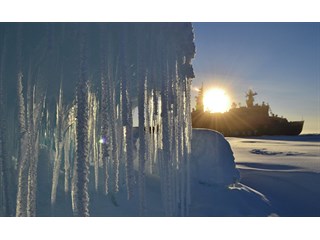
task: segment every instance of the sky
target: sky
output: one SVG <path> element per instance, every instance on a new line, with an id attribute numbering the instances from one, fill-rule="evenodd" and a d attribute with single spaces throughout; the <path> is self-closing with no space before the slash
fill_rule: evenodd
<path id="1" fill-rule="evenodd" d="M 260 104 L 264 101 L 269 104 L 273 113 L 286 118 L 290 121 L 305 120 L 303 133 L 320 133 L 320 23 L 257 23 L 253 22 L 247 23 L 236 22 L 232 23 L 212 22 L 213 23 L 193 22 L 195 38 L 196 54 L 192 62 L 196 76 L 192 83 L 193 87 L 200 87 L 203 82 L 204 88 L 221 87 L 230 95 L 231 101 L 245 105 L 245 94 L 250 87 L 259 94 L 255 98 L 255 102 Z M 192 107 L 195 103 L 196 91 L 192 91 Z"/>

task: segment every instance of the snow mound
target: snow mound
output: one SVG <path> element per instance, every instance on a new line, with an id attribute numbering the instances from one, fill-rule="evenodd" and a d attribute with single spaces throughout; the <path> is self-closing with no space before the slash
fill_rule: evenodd
<path id="1" fill-rule="evenodd" d="M 191 166 L 191 176 L 193 181 L 198 181 L 203 184 L 227 186 L 236 182 L 240 180 L 240 174 L 235 165 L 233 153 L 231 149 L 230 144 L 226 140 L 223 135 L 215 131 L 204 129 L 193 129 L 192 136 L 192 143 Z"/>
<path id="2" fill-rule="evenodd" d="M 218 132 L 206 129 L 193 129 L 192 136 L 192 144 L 191 165 L 190 169 L 191 173 L 191 197 L 190 216 L 230 216 L 234 217 L 239 216 L 269 216 L 274 215 L 270 202 L 263 194 L 247 186 L 240 183 L 240 174 L 237 168 L 236 170 L 233 152 L 228 141 Z"/>

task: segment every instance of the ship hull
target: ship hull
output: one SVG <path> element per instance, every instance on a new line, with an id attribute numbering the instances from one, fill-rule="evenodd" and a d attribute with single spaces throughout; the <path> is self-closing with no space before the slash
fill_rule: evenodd
<path id="1" fill-rule="evenodd" d="M 254 118 L 249 115 L 243 116 L 228 113 L 220 114 L 214 114 L 203 112 L 202 113 L 196 112 L 192 112 L 192 128 L 203 128 L 215 130 L 221 133 L 226 137 L 236 137 L 251 136 L 274 135 L 298 135 L 302 132 L 304 121 L 288 121 L 284 118 L 274 117 L 266 116 L 268 117 L 260 117 L 256 115 Z"/>

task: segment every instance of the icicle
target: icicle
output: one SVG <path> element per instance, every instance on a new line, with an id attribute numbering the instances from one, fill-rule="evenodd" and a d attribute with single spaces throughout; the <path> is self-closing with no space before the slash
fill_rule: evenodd
<path id="1" fill-rule="evenodd" d="M 88 122 L 88 139 L 90 144 L 89 145 L 88 153 L 90 165 L 91 164 L 93 163 L 94 169 L 95 189 L 98 190 L 98 160 L 96 157 L 96 129 L 96 100 L 95 95 L 91 89 L 91 86 L 88 90 L 88 117 L 89 115 Z"/>
<path id="2" fill-rule="evenodd" d="M 66 124 L 64 124 L 64 132 L 63 130 L 64 138 L 63 144 L 64 156 L 64 186 L 65 196 L 67 196 L 67 194 L 70 190 L 70 177 L 72 166 L 73 158 L 75 150 L 74 144 L 74 140 L 76 135 L 75 130 L 75 106 L 71 105 L 67 114 Z"/>
<path id="3" fill-rule="evenodd" d="M 149 125 L 150 125 L 149 144 L 149 174 L 153 174 L 154 172 L 155 153 L 155 144 L 154 140 L 155 132 L 156 127 L 154 123 L 154 114 L 153 103 L 154 93 L 151 89 L 150 94 L 150 98 L 148 101 L 149 120 L 150 121 Z"/>
<path id="4" fill-rule="evenodd" d="M 179 191 L 178 182 L 179 162 L 180 162 L 178 151 L 179 145 L 179 129 L 178 114 L 180 109 L 179 106 L 179 93 L 177 92 L 178 86 L 177 87 L 178 84 L 176 74 L 176 64 L 173 64 L 171 75 L 172 81 L 172 121 L 172 139 L 173 137 L 172 143 L 173 141 L 172 148 L 172 162 L 171 166 L 172 170 L 172 182 L 173 192 L 172 190 L 173 203 L 172 207 L 173 211 L 173 215 L 176 216 L 177 214 L 177 206 L 179 202 L 178 199 L 178 195 Z"/>
<path id="5" fill-rule="evenodd" d="M 160 148 L 161 148 L 159 143 L 162 141 L 159 141 L 160 126 L 160 122 L 159 117 L 160 119 L 158 107 L 159 104 L 158 95 L 156 91 L 153 91 L 153 119 L 154 117 L 153 126 L 154 129 L 153 134 L 153 143 L 154 147 L 153 149 L 154 153 L 153 160 L 153 171 L 155 167 L 155 166 L 158 162 L 158 152 Z"/>
<path id="6" fill-rule="evenodd" d="M 35 85 L 33 89 L 32 108 L 32 113 L 33 119 L 30 119 L 30 140 L 29 138 L 30 144 L 30 161 L 28 181 L 29 183 L 28 187 L 27 210 L 27 216 L 36 216 L 36 203 L 37 181 L 38 155 L 39 155 L 39 143 L 40 125 L 42 114 L 42 110 L 44 99 L 44 97 L 40 97 L 40 101 L 36 102 L 36 90 Z"/>
<path id="7" fill-rule="evenodd" d="M 107 118 L 105 118 L 103 117 L 104 113 L 103 112 L 107 112 L 105 108 L 102 107 L 102 113 L 101 112 L 102 120 L 102 127 L 101 136 L 102 134 L 101 141 L 101 153 L 104 170 L 104 193 L 107 194 L 108 194 L 109 190 L 109 169 L 108 164 L 109 150 L 108 145 L 109 147 L 108 130 L 107 128 L 108 124 Z M 103 101 L 102 104 L 103 105 L 104 105 Z"/>
<path id="8" fill-rule="evenodd" d="M 77 163 L 76 159 L 77 147 L 76 141 L 77 135 L 77 131 L 76 124 L 72 124 L 70 127 L 71 138 L 71 142 L 70 149 L 71 147 L 70 156 L 70 164 L 71 170 L 70 168 L 71 180 L 71 202 L 73 214 L 76 216 L 78 215 L 78 207 L 77 209 L 78 204 L 77 185 L 76 187 L 77 181 Z M 78 120 L 76 119 L 77 113 L 77 107 L 76 105 L 71 108 L 71 112 L 70 117 L 71 115 L 72 122 Z"/>
<path id="9" fill-rule="evenodd" d="M 71 135 L 71 130 L 69 129 L 66 134 L 66 137 L 65 137 L 63 149 L 64 149 L 64 171 L 65 175 L 64 180 L 64 189 L 66 195 L 69 191 L 69 181 L 70 163 L 70 159 L 69 161 L 70 153 Z"/>
<path id="10" fill-rule="evenodd" d="M 127 108 L 128 108 L 127 112 L 128 124 L 126 127 L 126 151 L 127 155 L 126 160 L 126 165 L 127 181 L 128 195 L 128 199 L 131 199 L 133 196 L 133 189 L 134 181 L 133 156 L 133 147 L 132 128 L 133 123 L 132 116 L 132 108 L 130 100 L 126 103 L 128 104 Z"/>
<path id="11" fill-rule="evenodd" d="M 55 156 L 54 160 L 53 177 L 52 181 L 51 198 L 51 205 L 54 206 L 56 199 L 56 195 L 59 178 L 62 154 L 63 142 L 63 121 L 64 115 L 63 117 L 62 100 L 62 86 L 60 85 L 59 99 L 56 110 L 56 121 L 55 142 Z"/>
<path id="12" fill-rule="evenodd" d="M 139 181 L 139 209 L 140 215 L 144 215 L 145 207 L 145 172 L 146 150 L 146 134 L 149 130 L 147 127 L 145 120 L 146 100 L 146 82 L 145 77 L 142 73 L 142 75 L 138 77 L 141 77 L 139 85 L 138 106 L 138 110 L 139 132 L 139 173 L 138 177 Z"/>
<path id="13" fill-rule="evenodd" d="M 92 132 L 93 130 L 92 139 L 92 156 L 94 164 L 95 183 L 95 190 L 98 191 L 99 177 L 99 164 L 98 149 L 97 134 L 97 113 L 98 105 L 97 100 L 94 94 L 93 93 L 92 102 Z"/>
<path id="14" fill-rule="evenodd" d="M 77 168 L 76 155 L 73 164 L 72 178 L 71 189 L 71 196 L 72 206 L 73 214 L 76 216 L 78 216 L 78 208 L 79 202 L 78 204 L 77 183 L 77 177 L 78 179 L 77 172 Z"/>
<path id="15" fill-rule="evenodd" d="M 80 49 L 80 77 L 77 88 L 77 145 L 76 168 L 77 173 L 76 184 L 76 193 L 77 199 L 76 203 L 77 215 L 80 216 L 89 216 L 89 203 L 88 184 L 89 180 L 88 177 L 89 173 L 88 152 L 88 94 L 87 71 L 86 42 L 85 32 L 82 32 L 81 38 Z M 81 30 L 84 31 L 86 30 L 84 29 Z"/>
<path id="16" fill-rule="evenodd" d="M 127 29 L 125 24 L 122 30 L 121 38 L 120 55 L 121 69 L 120 67 L 121 75 L 121 82 L 122 110 L 122 124 L 125 129 L 125 133 L 126 159 L 126 175 L 127 195 L 128 199 L 131 199 L 133 195 L 134 174 L 133 165 L 133 150 L 132 127 L 132 117 L 131 94 L 130 82 L 128 78 L 128 60 L 126 55 L 127 53 L 127 40 L 128 42 L 127 35 L 126 31 Z"/>
<path id="17" fill-rule="evenodd" d="M 19 121 L 20 143 L 19 159 L 18 174 L 18 190 L 17 195 L 16 212 L 16 216 L 27 216 L 27 178 L 28 164 L 27 166 L 28 148 L 28 133 L 26 129 L 25 116 L 25 109 L 23 93 L 22 80 L 22 75 L 21 71 L 18 75 L 18 85 L 17 87 L 18 91 L 19 115 Z"/>
<path id="18" fill-rule="evenodd" d="M 117 143 L 118 145 L 117 150 L 118 148 L 118 153 L 120 168 L 121 171 L 119 171 L 121 184 L 122 186 L 126 187 L 126 170 L 125 172 L 126 164 L 126 153 L 125 134 L 125 129 L 122 124 L 122 113 L 121 109 L 122 105 L 122 100 L 121 81 L 120 83 L 120 87 L 119 94 L 118 99 L 119 97 L 119 103 L 116 108 L 116 113 L 117 137 L 118 142 Z"/>
<path id="19" fill-rule="evenodd" d="M 107 141 L 109 152 L 109 169 L 112 173 L 110 177 L 111 192 L 113 194 L 119 191 L 119 159 L 117 150 L 119 146 L 117 142 L 117 127 L 115 113 L 116 103 L 115 105 L 114 86 L 114 82 L 112 64 L 109 56 L 108 60 L 107 69 L 106 82 L 107 80 L 106 99 L 107 97 L 106 108 L 106 112 L 108 113 L 107 118 L 107 135 L 108 143 Z M 111 196 L 114 198 L 114 195 Z"/>
<path id="20" fill-rule="evenodd" d="M 37 180 L 37 165 L 38 161 L 39 143 L 39 135 L 40 134 L 36 133 L 31 134 L 33 135 L 32 139 L 35 140 L 33 143 L 34 144 L 31 150 L 31 155 L 30 153 L 31 159 L 29 171 L 28 182 L 29 182 L 28 187 L 27 215 L 32 217 L 36 216 L 36 200 Z"/>
<path id="21" fill-rule="evenodd" d="M 109 155 L 108 148 L 109 142 L 107 142 L 108 128 L 108 94 L 107 76 L 106 71 L 106 58 L 105 54 L 106 50 L 104 44 L 105 38 L 104 40 L 105 34 L 104 29 L 101 29 L 101 37 L 102 35 L 101 42 L 101 88 L 101 111 L 100 115 L 101 119 L 101 157 L 104 169 L 104 193 L 107 194 L 109 190 L 108 183 L 109 176 L 108 171 L 108 163 L 107 165 Z"/>
<path id="22" fill-rule="evenodd" d="M 95 189 L 97 191 L 98 191 L 98 187 L 99 167 L 99 159 L 97 153 L 98 142 L 97 141 L 97 136 L 96 131 L 97 133 L 97 126 L 96 128 L 97 122 L 97 102 L 96 97 L 94 93 L 91 89 L 88 89 L 88 113 L 89 117 L 88 122 L 88 137 L 90 145 L 89 146 L 89 159 L 92 164 L 93 162 L 94 169 Z"/>
<path id="23" fill-rule="evenodd" d="M 23 93 L 23 87 L 22 80 L 23 76 L 21 72 L 18 75 L 18 85 L 17 87 L 18 91 L 18 95 L 19 113 L 18 111 L 19 119 L 19 123 L 20 135 L 24 134 L 26 131 L 26 127 L 25 120 L 26 122 L 25 115 L 25 107 Z"/>
<path id="24" fill-rule="evenodd" d="M 150 88 L 148 84 L 148 74 L 146 74 L 145 95 L 145 130 L 145 144 L 146 149 L 145 158 L 150 167 L 151 165 L 151 142 L 150 137 L 151 139 L 152 130 L 150 122 L 151 118 L 150 99 Z M 151 173 L 151 170 L 149 166 L 149 170 Z"/>
<path id="25" fill-rule="evenodd" d="M 34 114 L 33 107 L 34 109 L 32 81 L 31 59 L 29 59 L 29 67 L 28 74 L 27 87 L 26 116 L 26 123 L 28 135 L 28 144 L 27 155 L 28 159 L 27 164 L 28 164 L 27 169 L 27 177 L 28 181 L 27 186 L 27 216 L 29 216 L 29 210 L 28 212 L 29 205 L 30 191 L 31 185 L 30 180 L 30 167 L 32 161 L 33 163 L 33 146 L 34 142 L 33 141 L 34 127 L 33 120 Z"/>
<path id="26" fill-rule="evenodd" d="M 119 160 L 117 148 L 118 148 L 117 139 L 117 127 L 115 113 L 115 105 L 114 92 L 113 88 L 114 88 L 110 69 L 112 67 L 109 67 L 109 77 L 108 75 L 109 83 L 109 107 L 108 109 L 110 110 L 109 121 L 110 136 L 111 142 L 111 154 L 112 158 L 113 174 L 113 191 L 118 193 L 119 189 Z"/>

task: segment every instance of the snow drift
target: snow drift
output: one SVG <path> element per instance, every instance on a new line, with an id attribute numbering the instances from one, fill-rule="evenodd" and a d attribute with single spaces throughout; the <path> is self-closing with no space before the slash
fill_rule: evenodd
<path id="1" fill-rule="evenodd" d="M 233 153 L 229 143 L 221 134 L 215 131 L 203 129 L 193 129 L 192 134 L 191 170 L 191 203 L 190 216 L 268 216 L 273 213 L 268 200 L 264 195 L 253 189 L 240 183 L 240 173 L 236 168 Z"/>
<path id="2" fill-rule="evenodd" d="M 240 176 L 239 171 L 235 168 L 235 164 L 233 154 L 229 144 L 221 134 L 217 132 L 203 129 L 193 129 L 192 143 L 191 162 L 191 175 L 193 180 L 196 180 L 205 184 L 227 186 L 240 180 Z"/>

